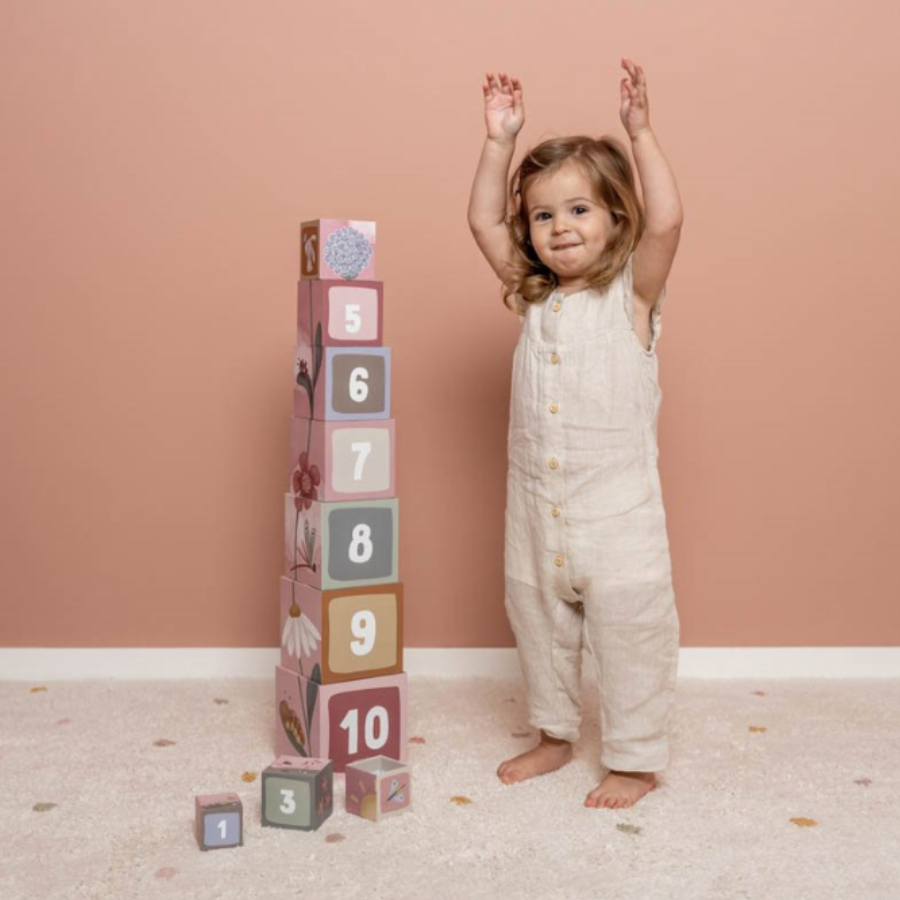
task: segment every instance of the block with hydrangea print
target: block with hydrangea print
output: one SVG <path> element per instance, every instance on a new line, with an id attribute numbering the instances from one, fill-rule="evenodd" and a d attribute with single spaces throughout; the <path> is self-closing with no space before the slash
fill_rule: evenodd
<path id="1" fill-rule="evenodd" d="M 389 497 L 394 495 L 395 464 L 394 455 L 394 419 L 346 422 L 327 422 L 307 418 L 291 417 L 290 422 L 289 459 L 289 492 L 307 503 L 306 509 L 312 501 L 327 501 Z"/>
<path id="2" fill-rule="evenodd" d="M 294 362 L 294 393 L 293 412 L 295 416 L 324 420 L 390 419 L 390 405 L 391 350 L 383 347 L 325 347 L 300 343 L 295 347 Z"/>
<path id="3" fill-rule="evenodd" d="M 398 522 L 399 498 L 326 502 L 285 494 L 285 567 L 283 575 L 321 590 L 372 584 L 385 584 L 398 581 L 399 556 L 398 549 L 399 526 Z"/>
<path id="4" fill-rule="evenodd" d="M 403 673 L 323 685 L 281 666 L 276 666 L 276 754 L 324 758 L 332 760 L 335 774 L 343 774 L 346 764 L 382 753 L 405 763 L 407 751 L 407 675 Z"/>
<path id="5" fill-rule="evenodd" d="M 284 577 L 281 581 L 281 666 L 322 683 L 330 683 L 402 672 L 403 654 L 403 585 L 399 583 L 322 591 Z"/>
<path id="6" fill-rule="evenodd" d="M 376 256 L 376 225 L 375 221 L 339 219 L 318 219 L 302 222 L 300 228 L 300 279 L 375 280 Z"/>
<path id="7" fill-rule="evenodd" d="M 333 766 L 329 759 L 293 755 L 283 755 L 276 759 L 261 773 L 262 817 L 262 826 L 287 828 L 310 831 L 317 830 L 333 812 Z"/>
<path id="8" fill-rule="evenodd" d="M 383 282 L 377 281 L 310 280 L 301 279 L 298 283 L 297 322 L 297 342 L 310 345 L 329 346 L 382 346 L 383 317 L 382 310 Z"/>

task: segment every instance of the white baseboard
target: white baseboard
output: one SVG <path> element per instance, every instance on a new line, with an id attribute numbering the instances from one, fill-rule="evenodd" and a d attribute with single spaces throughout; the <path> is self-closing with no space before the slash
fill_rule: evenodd
<path id="1" fill-rule="evenodd" d="M 272 678 L 280 657 L 277 648 L 0 648 L 0 680 L 41 682 L 94 679 Z M 680 649 L 678 678 L 721 679 L 848 678 L 900 678 L 900 647 L 689 647 Z M 516 648 L 405 648 L 404 671 L 411 675 L 454 677 L 479 676 L 520 677 L 520 671 Z M 592 659 L 585 653 L 583 672 L 585 680 L 596 678 Z"/>

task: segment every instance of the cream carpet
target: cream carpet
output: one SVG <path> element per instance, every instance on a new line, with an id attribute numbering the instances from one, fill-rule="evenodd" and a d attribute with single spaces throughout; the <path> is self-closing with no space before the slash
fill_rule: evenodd
<path id="1" fill-rule="evenodd" d="M 900 681 L 679 681 L 672 761 L 656 789 L 629 810 L 586 809 L 582 799 L 600 779 L 596 682 L 585 680 L 583 732 L 572 763 L 552 774 L 508 787 L 494 775 L 500 761 L 533 745 L 520 680 L 410 678 L 409 727 L 414 807 L 377 824 L 345 813 L 343 776 L 335 776 L 335 812 L 316 833 L 260 827 L 260 771 L 273 760 L 274 680 L 0 683 L 0 898 L 4 900 L 66 898 L 368 898 L 614 900 L 745 898 L 764 900 L 898 900 L 900 896 Z M 195 793 L 236 791 L 244 801 L 245 846 L 201 853 L 192 834 Z"/>

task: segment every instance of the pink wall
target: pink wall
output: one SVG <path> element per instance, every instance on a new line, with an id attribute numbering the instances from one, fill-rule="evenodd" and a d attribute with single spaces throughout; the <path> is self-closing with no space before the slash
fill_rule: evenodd
<path id="1" fill-rule="evenodd" d="M 882 645 L 900 642 L 898 400 L 900 181 L 898 11 L 891 3 L 553 3 L 453 2 L 318 3 L 28 2 L 4 3 L 0 57 L 3 89 L 2 202 L 2 563 L 0 643 L 7 646 L 274 646 L 276 642 L 299 221 L 320 216 L 376 219 L 386 302 L 385 343 L 394 349 L 402 575 L 407 591 L 406 635 L 408 646 L 512 646 L 502 595 L 505 448 L 510 360 L 519 324 L 499 303 L 497 283 L 467 230 L 465 209 L 484 134 L 481 80 L 486 69 L 512 71 L 524 82 L 527 117 L 518 152 L 550 135 L 624 132 L 618 118 L 619 57 L 632 56 L 648 73 L 652 122 L 678 179 L 686 214 L 681 250 L 670 279 L 661 346 L 660 461 L 684 645 Z"/>

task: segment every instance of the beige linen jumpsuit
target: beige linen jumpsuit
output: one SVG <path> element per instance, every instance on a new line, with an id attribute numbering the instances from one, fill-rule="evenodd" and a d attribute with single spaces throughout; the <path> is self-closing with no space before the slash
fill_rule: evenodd
<path id="1" fill-rule="evenodd" d="M 674 703 L 679 644 L 679 622 L 672 583 L 666 521 L 658 469 L 657 419 L 661 401 L 656 345 L 660 335 L 663 292 L 651 313 L 651 350 L 643 348 L 632 324 L 632 254 L 611 284 L 602 292 L 591 289 L 565 296 L 557 291 L 541 303 L 529 304 L 513 359 L 509 430 L 505 549 L 505 605 L 515 637 L 527 690 L 531 726 L 574 743 L 580 734 L 582 634 L 596 663 L 600 695 L 601 763 L 609 769 L 654 772 L 666 768 L 669 759 L 668 732 Z"/>

